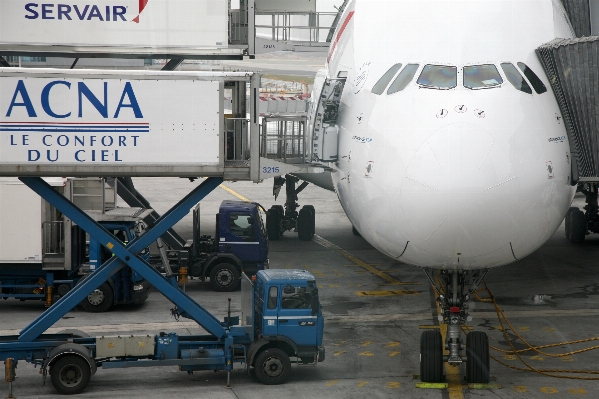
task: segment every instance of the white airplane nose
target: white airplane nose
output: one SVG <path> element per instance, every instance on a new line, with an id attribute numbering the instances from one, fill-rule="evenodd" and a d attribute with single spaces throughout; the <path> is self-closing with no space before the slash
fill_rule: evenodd
<path id="1" fill-rule="evenodd" d="M 493 252 L 510 248 L 510 238 L 514 229 L 514 222 L 508 210 L 517 204 L 520 189 L 508 154 L 490 134 L 475 124 L 456 123 L 445 126 L 433 133 L 421 146 L 408 166 L 401 190 L 401 205 L 410 229 L 410 244 L 433 255 L 439 263 L 474 263 Z"/>

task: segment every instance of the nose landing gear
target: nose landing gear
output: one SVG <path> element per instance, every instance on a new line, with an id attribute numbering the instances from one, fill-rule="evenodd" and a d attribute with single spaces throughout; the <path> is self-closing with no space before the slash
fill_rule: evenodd
<path id="1" fill-rule="evenodd" d="M 434 278 L 432 269 L 425 269 L 426 274 L 439 295 L 437 299 L 440 307 L 439 321 L 447 325 L 444 349 L 448 351 L 447 355 L 443 354 L 442 334 L 437 330 L 423 332 L 421 336 L 420 369 L 420 377 L 422 382 L 438 383 L 443 381 L 443 362 L 456 367 L 462 363 L 466 363 L 466 376 L 469 383 L 488 383 L 490 378 L 489 367 L 489 345 L 486 333 L 474 331 L 464 337 L 461 327 L 473 318 L 468 313 L 471 296 L 482 282 L 488 270 L 441 270 L 435 275 L 439 279 Z"/>

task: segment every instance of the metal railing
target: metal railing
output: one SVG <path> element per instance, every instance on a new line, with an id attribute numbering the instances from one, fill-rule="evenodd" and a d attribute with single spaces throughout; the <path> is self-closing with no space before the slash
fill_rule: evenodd
<path id="1" fill-rule="evenodd" d="M 262 120 L 262 129 L 260 146 L 261 150 L 261 156 L 266 158 L 275 159 L 287 163 L 305 163 L 307 158 L 305 158 L 307 117 L 304 115 L 265 117 Z"/>
<path id="2" fill-rule="evenodd" d="M 292 41 L 307 42 L 311 45 L 317 43 L 326 43 L 328 34 L 334 24 L 337 13 L 333 12 L 256 12 L 256 24 L 257 36 L 267 40 L 280 41 Z M 265 23 L 270 16 L 270 24 Z M 325 34 L 321 35 L 321 31 L 325 31 Z"/>
<path id="3" fill-rule="evenodd" d="M 64 221 L 51 221 L 42 223 L 43 233 L 43 255 L 65 255 L 64 230 Z"/>

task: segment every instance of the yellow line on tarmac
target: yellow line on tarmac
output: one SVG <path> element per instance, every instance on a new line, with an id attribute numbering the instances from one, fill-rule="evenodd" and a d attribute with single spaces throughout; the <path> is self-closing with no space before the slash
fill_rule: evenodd
<path id="1" fill-rule="evenodd" d="M 250 202 L 251 202 L 250 200 L 231 189 L 222 184 L 219 187 L 234 196 L 243 201 Z"/>
<path id="2" fill-rule="evenodd" d="M 395 285 L 402 285 L 403 283 L 397 280 L 385 273 L 377 269 L 371 265 L 352 255 L 348 252 L 344 250 L 320 236 L 314 235 L 313 241 L 326 248 L 330 249 L 371 273 L 376 275 L 381 278 Z"/>

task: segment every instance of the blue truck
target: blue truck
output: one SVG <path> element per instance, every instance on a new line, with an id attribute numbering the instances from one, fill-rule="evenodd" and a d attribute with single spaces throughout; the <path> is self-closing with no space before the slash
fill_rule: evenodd
<path id="1" fill-rule="evenodd" d="M 215 322 L 216 318 L 198 305 L 192 311 L 201 313 L 194 318 L 211 334 L 202 336 L 186 336 L 173 333 L 164 333 L 154 336 L 115 336 L 89 337 L 81 332 L 66 332 L 62 334 L 44 334 L 32 342 L 20 343 L 17 336 L 0 337 L 0 357 L 7 365 L 7 381 L 14 380 L 16 365 L 19 361 L 26 361 L 41 367 L 44 378 L 49 372 L 52 385 L 60 394 L 74 394 L 82 392 L 98 369 L 158 366 L 179 366 L 179 370 L 189 372 L 208 370 L 232 371 L 235 364 L 244 364 L 248 371 L 254 369 L 255 377 L 262 383 L 272 385 L 281 384 L 287 381 L 292 371 L 292 359 L 301 364 L 316 364 L 325 360 L 323 341 L 324 322 L 315 278 L 311 273 L 301 270 L 271 270 L 258 271 L 254 282 L 242 274 L 241 315 L 233 317 L 229 314 L 223 322 Z M 187 312 L 176 307 L 175 316 L 190 316 Z"/>
<path id="2" fill-rule="evenodd" d="M 183 249 L 167 251 L 173 273 L 181 275 L 181 268 L 185 266 L 187 275 L 205 280 L 210 279 L 210 283 L 214 290 L 223 292 L 237 290 L 240 284 L 240 277 L 243 272 L 250 276 L 254 275 L 260 270 L 268 269 L 269 265 L 268 252 L 268 238 L 266 229 L 261 216 L 259 204 L 243 201 L 224 200 L 220 205 L 216 218 L 215 236 L 200 235 L 200 207 L 198 203 L 193 211 L 193 239 L 188 241 Z"/>
<path id="3" fill-rule="evenodd" d="M 82 229 L 16 179 L 1 178 L 0 217 L 1 222 L 0 233 L 0 299 L 41 300 L 48 306 L 74 288 L 81 280 L 113 255 Z M 140 208 L 118 208 L 110 193 L 115 194 L 105 184 L 104 179 L 59 179 L 47 179 L 54 190 L 73 200 L 94 220 L 125 242 L 129 242 L 135 239 L 140 222 L 148 211 Z M 126 304 L 141 303 L 148 298 L 150 286 L 143 278 L 127 267 L 108 279 L 91 292 L 80 304 L 83 309 L 92 312 L 104 312 L 116 304 Z M 150 253 L 146 250 L 140 255 L 148 261 Z"/>

